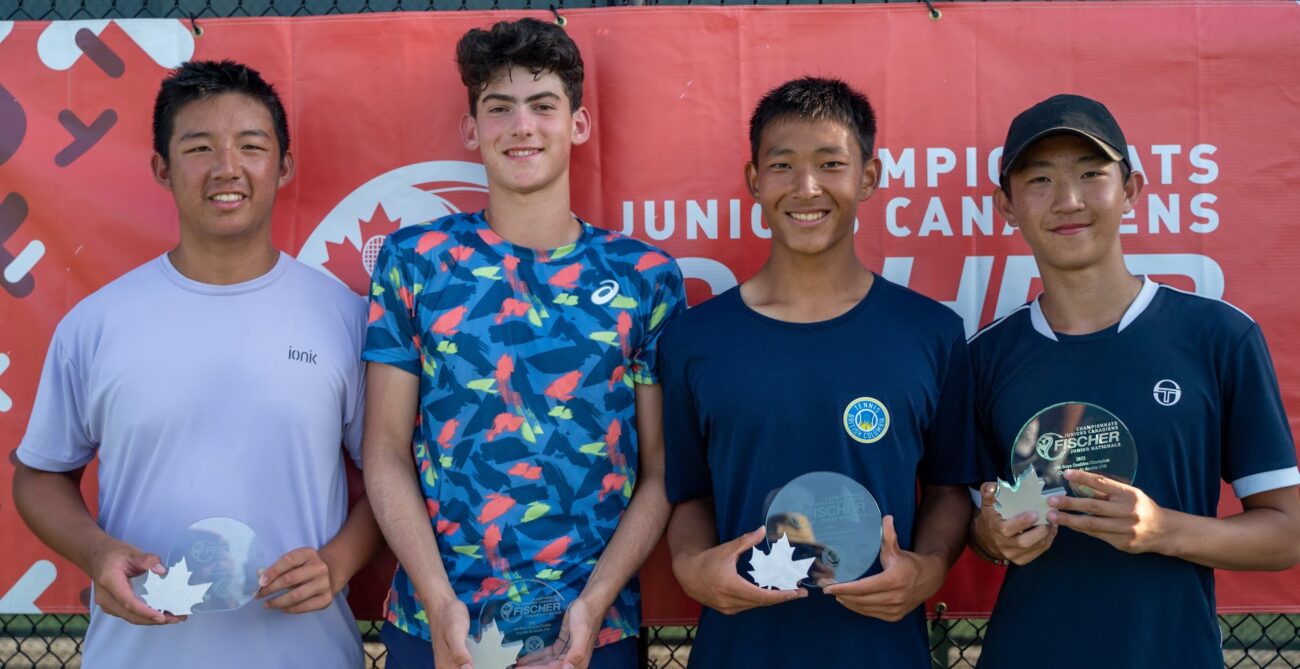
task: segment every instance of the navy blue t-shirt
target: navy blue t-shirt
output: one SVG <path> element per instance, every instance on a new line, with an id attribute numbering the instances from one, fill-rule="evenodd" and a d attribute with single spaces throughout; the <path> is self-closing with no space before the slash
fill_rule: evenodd
<path id="1" fill-rule="evenodd" d="M 1231 483 L 1239 497 L 1300 483 L 1294 447 L 1273 369 L 1260 329 L 1247 315 L 1226 304 L 1148 281 L 1117 326 L 1090 335 L 1070 336 L 1052 332 L 1035 300 L 984 329 L 971 338 L 971 355 L 976 377 L 976 424 L 984 480 L 1010 480 L 1010 447 L 1023 425 L 1041 409 L 1062 402 L 1086 402 L 1108 409 L 1130 429 L 1139 451 L 1134 485 L 1163 507 L 1202 516 L 1216 515 L 1221 478 Z M 1086 535 L 1062 528 L 1048 551 L 1024 567 L 1010 566 L 988 627 L 979 665 L 996 669 L 1051 666 L 1060 669 L 1076 667 L 1222 667 L 1221 644 L 1215 609 L 1213 570 L 1186 561 L 1157 554 L 1130 555 Z"/>
<path id="2" fill-rule="evenodd" d="M 768 495 L 799 475 L 815 471 L 837 471 L 865 485 L 886 515 L 893 514 L 901 548 L 911 549 L 917 504 L 917 481 L 943 485 L 969 485 L 977 477 L 971 425 L 971 374 L 962 323 L 956 314 L 939 303 L 877 277 L 864 299 L 848 312 L 831 320 L 804 325 L 767 318 L 745 305 L 737 287 L 677 317 L 662 336 L 660 350 L 664 403 L 668 496 L 674 503 L 713 496 L 719 537 L 723 543 L 763 525 Z M 930 667 L 923 612 L 920 607 L 901 622 L 889 623 L 853 612 L 816 590 L 807 598 L 727 616 L 705 608 L 690 658 L 691 667 L 801 667 Z M 846 416 L 848 407 L 863 398 L 874 398 L 888 413 L 887 422 L 875 421 L 866 432 Z"/>

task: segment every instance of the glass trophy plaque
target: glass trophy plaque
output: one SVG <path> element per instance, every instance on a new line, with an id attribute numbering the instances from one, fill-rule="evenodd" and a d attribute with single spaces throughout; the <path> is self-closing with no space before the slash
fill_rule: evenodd
<path id="1" fill-rule="evenodd" d="M 259 588 L 259 570 L 270 566 L 256 533 L 246 524 L 233 518 L 214 517 L 201 520 L 189 526 L 174 541 L 167 557 L 167 563 L 172 566 L 184 558 L 192 574 L 191 583 L 212 583 L 201 604 L 196 605 L 193 610 L 198 613 L 238 609 L 253 599 Z"/>
<path id="2" fill-rule="evenodd" d="M 504 669 L 510 666 L 522 667 L 537 664 L 545 664 L 557 658 L 564 649 L 557 646 L 568 604 L 564 596 L 552 584 L 536 579 L 519 579 L 500 586 L 483 603 L 478 614 L 478 636 L 471 636 L 468 644 L 476 669 Z"/>
<path id="3" fill-rule="evenodd" d="M 787 588 L 767 584 L 761 576 L 774 560 L 781 559 L 780 567 L 786 570 L 785 559 L 798 566 L 797 586 L 818 587 L 856 580 L 864 576 L 877 560 L 882 540 L 882 514 L 874 498 L 863 485 L 845 475 L 832 472 L 813 472 L 796 477 L 772 495 L 766 511 L 766 552 L 755 548 L 751 557 L 750 580 L 763 587 Z"/>
<path id="4" fill-rule="evenodd" d="M 1076 497 L 1093 497 L 1095 492 L 1086 486 L 1070 484 L 1063 476 L 1065 470 L 1070 469 L 1096 473 L 1126 484 L 1134 483 L 1137 467 L 1137 452 L 1135 440 L 1126 425 L 1111 412 L 1099 406 L 1081 402 L 1067 402 L 1048 407 L 1040 411 L 1023 426 L 1014 442 L 1011 457 L 1011 470 L 1018 481 L 1031 467 L 1043 483 L 1043 494 L 1048 495 L 1062 491 Z"/>
<path id="5" fill-rule="evenodd" d="M 197 521 L 179 533 L 163 561 L 168 573 L 161 577 L 148 571 L 132 579 L 133 591 L 150 607 L 176 615 L 185 615 L 233 610 L 247 604 L 258 591 L 259 570 L 269 566 L 255 531 L 241 521 L 224 517 L 214 517 Z"/>

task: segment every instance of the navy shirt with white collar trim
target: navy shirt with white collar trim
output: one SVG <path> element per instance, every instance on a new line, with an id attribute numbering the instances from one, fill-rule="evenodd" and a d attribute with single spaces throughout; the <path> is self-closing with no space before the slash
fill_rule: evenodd
<path id="1" fill-rule="evenodd" d="M 978 332 L 969 340 L 976 381 L 976 430 L 983 480 L 1010 479 L 1010 448 L 1022 426 L 1041 409 L 1062 402 L 1088 402 L 1108 409 L 1125 423 L 1137 441 L 1138 461 L 1135 485 L 1162 507 L 1204 516 L 1216 515 L 1222 480 L 1229 482 L 1239 498 L 1300 483 L 1294 446 L 1273 367 L 1261 330 L 1249 316 L 1227 303 L 1188 293 L 1148 280 L 1118 324 L 1096 333 L 1074 336 L 1052 332 L 1036 299 Z M 1024 567 L 1010 567 L 990 621 L 980 661 L 980 667 L 1222 667 L 1221 643 L 1215 609 L 1213 569 L 1157 554 L 1129 555 L 1089 536 L 1062 528 L 1049 551 Z"/>

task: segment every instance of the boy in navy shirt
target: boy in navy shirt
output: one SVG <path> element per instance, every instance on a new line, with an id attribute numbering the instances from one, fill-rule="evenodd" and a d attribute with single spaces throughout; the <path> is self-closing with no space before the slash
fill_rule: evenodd
<path id="1" fill-rule="evenodd" d="M 959 317 L 940 304 L 881 278 L 863 266 L 855 253 L 853 231 L 857 209 L 877 188 L 881 162 L 873 157 L 875 117 L 866 99 L 841 81 L 809 78 L 792 81 L 765 95 L 750 121 L 752 161 L 746 167 L 746 180 L 772 231 L 771 257 L 755 277 L 676 318 L 661 339 L 669 497 L 676 505 L 668 530 L 674 570 L 685 591 L 705 605 L 690 661 L 692 667 L 805 667 L 811 659 L 835 667 L 930 667 L 921 603 L 938 589 L 963 546 L 970 510 L 963 484 L 977 475 L 970 435 L 970 364 Z M 819 588 L 767 591 L 740 577 L 752 548 L 764 541 L 765 499 L 790 480 L 813 471 L 832 471 L 852 478 L 869 490 L 885 515 L 880 561 L 863 579 Z M 870 407 L 876 417 L 866 428 L 852 416 L 854 406 Z"/>
<path id="2" fill-rule="evenodd" d="M 1067 481 L 1100 492 L 1092 498 L 1053 496 L 1044 525 L 1032 511 L 1004 521 L 993 507 L 996 484 L 985 482 L 971 543 L 989 559 L 1012 562 L 987 631 L 980 667 L 1221 667 L 1223 663 L 1215 609 L 1213 569 L 1286 569 L 1300 560 L 1300 503 L 1294 447 L 1269 355 L 1258 325 L 1237 308 L 1130 275 L 1125 265 L 1118 228 L 1142 191 L 1144 176 L 1130 169 L 1125 138 L 1110 112 L 1096 100 L 1059 94 L 1018 115 L 1009 128 L 995 202 L 1000 214 L 1021 232 L 1035 255 L 1045 290 L 1038 298 L 987 327 L 970 340 L 976 379 L 976 418 L 984 480 L 1011 479 L 1010 449 L 1020 430 L 1040 409 L 1064 402 L 1083 402 L 1107 409 L 1127 426 L 1137 445 L 1137 471 L 1131 486 L 1093 472 L 1067 471 Z M 1228 518 L 1216 518 L 1221 478 L 1231 483 L 1245 510 Z"/>

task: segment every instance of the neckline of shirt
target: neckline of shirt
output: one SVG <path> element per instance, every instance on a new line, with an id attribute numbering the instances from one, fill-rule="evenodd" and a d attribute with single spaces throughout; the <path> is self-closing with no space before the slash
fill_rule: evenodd
<path id="1" fill-rule="evenodd" d="M 832 328 L 852 319 L 866 308 L 868 304 L 879 291 L 881 286 L 885 281 L 881 276 L 873 272 L 873 278 L 872 285 L 858 303 L 845 312 L 827 320 L 808 322 L 796 322 L 781 320 L 764 315 L 746 304 L 740 292 L 740 285 L 735 286 L 727 291 L 742 312 L 763 323 L 787 329 L 804 331 L 825 329 Z"/>
<path id="2" fill-rule="evenodd" d="M 579 238 L 569 244 L 549 249 L 535 249 L 515 244 L 502 237 L 492 229 L 486 218 L 486 210 L 481 210 L 471 215 L 471 219 L 480 231 L 490 234 L 493 238 L 483 237 L 489 246 L 500 251 L 506 251 L 511 255 L 525 261 L 547 263 L 571 258 L 586 248 L 595 234 L 594 226 L 575 214 L 571 214 L 581 227 Z M 560 254 L 557 259 L 556 254 Z"/>
<path id="3" fill-rule="evenodd" d="M 157 259 L 158 266 L 163 275 L 176 285 L 184 290 L 199 294 L 219 296 L 244 294 L 259 290 L 275 282 L 286 270 L 289 264 L 289 257 L 282 250 L 278 255 L 275 265 L 267 272 L 250 280 L 234 284 L 221 285 L 204 283 L 188 278 L 175 268 L 166 252 Z"/>
<path id="4" fill-rule="evenodd" d="M 1041 304 L 1042 292 L 1030 303 L 1030 320 L 1035 331 L 1049 340 L 1067 343 L 1078 343 L 1111 337 L 1120 334 L 1138 318 L 1150 306 L 1160 286 L 1148 276 L 1143 276 L 1143 285 L 1138 294 L 1126 310 L 1119 322 L 1096 332 L 1079 335 L 1073 335 L 1058 333 L 1052 330 L 1042 310 Z"/>

